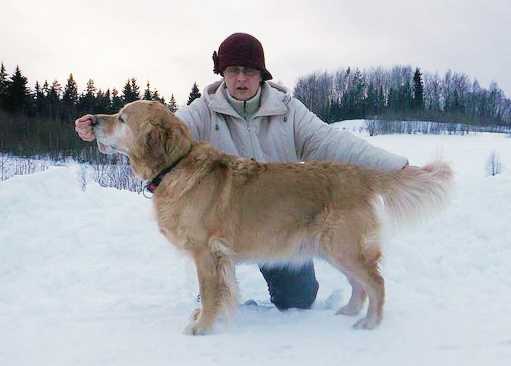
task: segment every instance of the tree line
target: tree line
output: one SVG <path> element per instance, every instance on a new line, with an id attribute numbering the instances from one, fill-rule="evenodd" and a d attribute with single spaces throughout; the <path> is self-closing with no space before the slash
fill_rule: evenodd
<path id="1" fill-rule="evenodd" d="M 15 71 L 9 76 L 2 62 L 0 67 L 0 153 L 11 153 L 19 155 L 27 155 L 50 154 L 54 157 L 72 155 L 91 145 L 82 143 L 76 136 L 72 122 L 78 117 L 85 114 L 115 113 L 127 103 L 141 99 L 158 101 L 166 105 L 173 112 L 177 111 L 178 105 L 173 93 L 167 103 L 157 89 L 151 88 L 150 82 L 146 83 L 145 89 L 142 91 L 135 78 L 129 78 L 120 92 L 116 88 L 103 90 L 96 87 L 93 79 L 88 80 L 84 89 L 80 92 L 74 77 L 71 73 L 63 87 L 57 79 L 50 83 L 46 79 L 42 84 L 36 80 L 34 87 L 30 89 L 28 79 L 22 72 L 20 67 L 16 66 Z M 189 96 L 187 104 L 201 96 L 197 83 L 194 83 Z"/>
<path id="2" fill-rule="evenodd" d="M 332 73 L 326 72 L 312 73 L 299 79 L 294 89 L 294 95 L 322 119 L 328 123 L 349 119 L 424 120 L 457 123 L 463 123 L 481 126 L 502 125 L 511 126 L 511 100 L 507 98 L 496 82 L 492 82 L 488 89 L 482 88 L 477 80 L 472 81 L 467 75 L 449 70 L 442 77 L 438 74 L 424 73 L 418 68 L 414 69 L 410 66 L 395 66 L 387 70 L 381 67 L 364 70 L 349 67 Z"/>
<path id="3" fill-rule="evenodd" d="M 487 126 L 491 125 L 511 127 L 511 102 L 494 81 L 487 89 L 482 88 L 476 80 L 472 81 L 466 74 L 449 71 L 441 77 L 437 74 L 422 73 L 420 69 L 409 66 L 396 66 L 390 69 L 376 68 L 365 70 L 348 68 L 333 72 L 312 73 L 299 79 L 292 94 L 327 123 L 348 119 L 429 120 Z M 135 79 L 130 77 L 120 91 L 115 88 L 103 90 L 96 87 L 93 79 L 89 79 L 81 93 L 71 73 L 63 87 L 59 81 L 36 83 L 32 89 L 18 65 L 10 76 L 6 71 L 5 65 L 0 63 L 0 153 L 9 153 L 19 155 L 51 155 L 53 159 L 86 154 L 96 154 L 94 145 L 82 142 L 76 135 L 72 121 L 79 116 L 89 113 L 115 113 L 127 103 L 140 99 L 161 101 L 174 113 L 179 107 L 172 93 L 168 102 L 147 82 L 143 92 Z M 186 104 L 201 96 L 197 83 L 194 82 Z M 84 161 L 91 157 L 85 156 Z"/>
<path id="4" fill-rule="evenodd" d="M 3 63 L 0 63 L 0 108 L 9 113 L 21 113 L 31 117 L 58 119 L 71 119 L 87 113 L 115 113 L 126 104 L 139 99 L 148 100 L 155 100 L 167 105 L 172 112 L 177 111 L 178 105 L 173 94 L 172 94 L 167 104 L 157 89 L 152 89 L 149 81 L 142 93 L 140 88 L 135 78 L 129 78 L 120 93 L 116 88 L 103 90 L 96 88 L 93 78 L 88 80 L 83 91 L 79 94 L 78 85 L 71 73 L 68 78 L 66 83 L 63 87 L 56 79 L 50 84 L 46 79 L 42 85 L 37 80 L 33 89 L 29 88 L 27 79 L 17 65 L 13 74 L 9 76 Z M 200 95 L 197 83 L 194 83 L 187 104 L 188 104 Z"/>

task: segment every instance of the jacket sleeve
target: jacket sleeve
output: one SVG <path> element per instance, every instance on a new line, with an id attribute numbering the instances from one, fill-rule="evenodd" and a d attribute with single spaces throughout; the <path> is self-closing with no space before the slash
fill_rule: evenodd
<path id="1" fill-rule="evenodd" d="M 408 166 L 408 159 L 386 151 L 380 148 L 373 146 L 361 138 L 357 137 L 346 131 L 340 130 L 321 121 L 315 114 L 310 111 L 297 99 L 293 98 L 290 103 L 294 103 L 294 109 L 295 113 L 294 117 L 295 141 L 297 156 L 302 160 L 331 160 L 383 170 L 398 170 Z"/>
<path id="2" fill-rule="evenodd" d="M 207 133 L 210 128 L 210 122 L 211 116 L 209 110 L 205 101 L 201 98 L 196 98 L 191 104 L 181 108 L 175 112 L 175 116 L 179 118 L 183 122 L 187 125 L 191 132 L 193 140 L 207 140 L 208 133 Z"/>

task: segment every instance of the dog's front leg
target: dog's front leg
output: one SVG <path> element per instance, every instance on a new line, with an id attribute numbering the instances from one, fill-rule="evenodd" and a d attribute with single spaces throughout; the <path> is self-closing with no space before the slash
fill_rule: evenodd
<path id="1" fill-rule="evenodd" d="M 207 248 L 203 248 L 193 252 L 192 256 L 196 266 L 199 284 L 201 300 L 201 307 L 200 311 L 194 311 L 190 324 L 185 328 L 185 333 L 193 335 L 199 335 L 206 334 L 211 332 L 215 321 L 218 317 L 220 313 L 226 306 L 225 292 L 231 290 L 225 287 L 225 273 L 231 270 L 229 263 L 225 258 L 213 253 Z"/>

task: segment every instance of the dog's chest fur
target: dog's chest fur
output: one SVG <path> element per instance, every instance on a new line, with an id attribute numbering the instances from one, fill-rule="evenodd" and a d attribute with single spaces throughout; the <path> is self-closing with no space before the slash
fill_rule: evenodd
<path id="1" fill-rule="evenodd" d="M 216 174 L 205 167 L 199 165 L 191 169 L 184 169 L 174 172 L 163 180 L 154 197 L 154 208 L 160 230 L 171 243 L 182 249 L 191 249 L 195 246 L 206 244 L 211 235 L 206 228 L 211 227 L 211 221 L 222 214 L 218 211 L 218 190 L 219 184 Z M 209 174 L 204 174 L 207 170 Z"/>

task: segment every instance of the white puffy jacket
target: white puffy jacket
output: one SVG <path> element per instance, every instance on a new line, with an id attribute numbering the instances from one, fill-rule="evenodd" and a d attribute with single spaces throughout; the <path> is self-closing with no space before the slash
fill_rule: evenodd
<path id="1" fill-rule="evenodd" d="M 206 87 L 201 97 L 176 112 L 176 116 L 186 123 L 191 130 L 194 139 L 207 141 L 215 147 L 226 153 L 265 162 L 291 162 L 309 160 L 333 160 L 386 170 L 397 170 L 407 165 L 407 159 L 373 146 L 362 139 L 324 123 L 298 100 L 290 95 L 285 88 L 271 82 L 264 82 L 261 91 L 261 105 L 257 112 L 246 121 L 232 108 L 227 99 L 224 81 L 218 81 Z"/>

